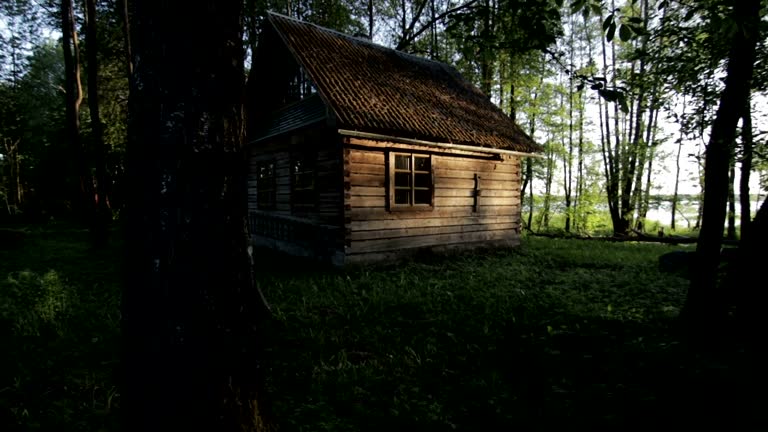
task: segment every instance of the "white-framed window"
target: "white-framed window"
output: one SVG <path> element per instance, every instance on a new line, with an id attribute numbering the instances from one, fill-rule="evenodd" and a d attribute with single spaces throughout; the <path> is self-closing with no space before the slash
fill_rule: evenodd
<path id="1" fill-rule="evenodd" d="M 389 189 L 390 193 L 389 199 L 390 209 L 428 209 L 433 207 L 434 197 L 434 189 L 432 159 L 430 155 L 407 153 L 391 152 L 390 157 Z"/>

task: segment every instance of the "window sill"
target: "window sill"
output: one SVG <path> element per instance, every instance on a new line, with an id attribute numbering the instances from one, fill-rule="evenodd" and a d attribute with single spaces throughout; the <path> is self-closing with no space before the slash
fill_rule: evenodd
<path id="1" fill-rule="evenodd" d="M 430 212 L 434 211 L 434 205 L 390 205 L 389 212 Z"/>

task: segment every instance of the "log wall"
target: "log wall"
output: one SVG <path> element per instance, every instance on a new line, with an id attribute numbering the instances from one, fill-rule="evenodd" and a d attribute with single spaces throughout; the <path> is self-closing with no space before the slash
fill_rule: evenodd
<path id="1" fill-rule="evenodd" d="M 345 140 L 343 155 L 344 172 L 345 246 L 346 262 L 362 262 L 398 256 L 409 250 L 426 247 L 438 247 L 444 249 L 474 247 L 493 244 L 513 245 L 519 243 L 520 211 L 520 158 L 509 156 L 492 158 L 485 154 L 438 150 L 431 151 L 406 145 L 350 138 Z M 388 153 L 393 148 L 398 152 L 428 153 L 432 155 L 434 190 L 433 208 L 426 210 L 403 210 L 391 211 L 388 207 Z M 480 194 L 475 198 L 476 188 Z M 479 177 L 476 185 L 475 175 Z"/>
<path id="2" fill-rule="evenodd" d="M 254 244 L 276 248 L 293 255 L 323 258 L 317 255 L 333 255 L 332 261 L 338 264 L 343 253 L 344 243 L 344 232 L 342 228 L 344 222 L 342 176 L 342 154 L 338 140 L 334 135 L 316 132 L 297 134 L 268 142 L 262 142 L 252 146 L 249 150 L 248 202 L 251 219 L 251 230 Z M 304 155 L 316 155 L 315 166 L 315 185 L 317 204 L 313 209 L 293 209 L 291 203 L 291 179 L 290 172 L 292 159 Z M 276 204 L 274 209 L 259 209 L 257 202 L 257 182 L 256 165 L 263 161 L 271 161 L 275 163 Z M 297 232 L 305 232 L 318 231 L 311 236 L 296 235 Z M 276 227 L 275 233 L 270 227 Z"/>

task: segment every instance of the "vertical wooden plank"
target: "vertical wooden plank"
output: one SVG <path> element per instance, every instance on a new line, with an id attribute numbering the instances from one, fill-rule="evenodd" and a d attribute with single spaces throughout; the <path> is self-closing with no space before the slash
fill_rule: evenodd
<path id="1" fill-rule="evenodd" d="M 393 165 L 393 156 L 389 149 L 384 151 L 385 169 L 385 179 L 384 183 L 385 187 L 385 195 L 387 198 L 385 204 L 385 210 L 390 213 L 391 210 L 391 204 L 394 198 L 393 196 L 392 177 L 390 172 Z"/>
<path id="2" fill-rule="evenodd" d="M 345 217 L 344 218 L 344 233 L 343 231 L 344 245 L 345 250 L 351 246 L 351 218 L 349 215 L 351 211 L 351 182 L 350 178 L 351 174 L 351 163 L 350 158 L 351 150 L 345 147 L 342 152 L 343 158 L 342 167 L 344 182 L 343 209 Z"/>

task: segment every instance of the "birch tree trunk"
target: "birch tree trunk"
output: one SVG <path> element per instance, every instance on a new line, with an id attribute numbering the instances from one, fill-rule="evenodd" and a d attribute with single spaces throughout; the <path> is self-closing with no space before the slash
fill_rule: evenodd
<path id="1" fill-rule="evenodd" d="M 242 3 L 207 0 L 170 0 L 158 3 L 132 2 L 132 45 L 134 56 L 129 102 L 129 142 L 127 152 L 128 201 L 126 206 L 125 279 L 122 313 L 125 346 L 123 396 L 125 431 L 201 430 L 206 431 L 268 431 L 261 389 L 262 367 L 259 329 L 269 310 L 254 287 L 247 226 L 246 187 L 246 167 L 243 149 L 242 99 L 244 92 Z"/>

